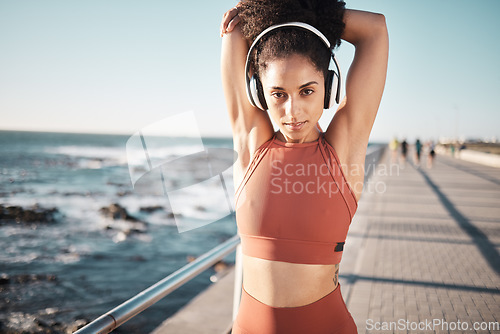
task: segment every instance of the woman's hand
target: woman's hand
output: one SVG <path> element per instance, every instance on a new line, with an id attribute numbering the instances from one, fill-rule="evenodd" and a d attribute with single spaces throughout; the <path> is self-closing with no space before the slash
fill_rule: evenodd
<path id="1" fill-rule="evenodd" d="M 237 6 L 236 6 L 227 11 L 223 16 L 220 28 L 221 37 L 225 34 L 231 32 L 234 28 L 240 21 L 240 19 L 238 15 L 239 10 Z"/>

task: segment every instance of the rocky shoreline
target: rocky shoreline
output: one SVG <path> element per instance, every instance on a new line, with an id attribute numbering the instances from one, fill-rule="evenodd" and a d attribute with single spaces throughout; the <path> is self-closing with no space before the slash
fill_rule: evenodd
<path id="1" fill-rule="evenodd" d="M 52 274 L 29 273 L 11 274 L 0 271 L 0 333 L 7 334 L 17 334 L 22 333 L 26 334 L 45 333 L 49 334 L 72 333 L 87 324 L 92 320 L 75 314 L 80 313 L 75 310 L 61 309 L 54 307 L 46 308 L 33 311 L 20 312 L 15 309 L 16 302 L 21 301 L 26 293 L 32 294 L 39 289 L 53 290 L 61 283 L 56 275 Z M 63 216 L 57 208 L 45 208 L 37 204 L 27 207 L 0 204 L 0 226 L 17 226 L 35 231 L 40 225 L 56 224 L 60 223 Z M 98 210 L 104 222 L 103 233 L 113 232 L 113 240 L 116 242 L 125 240 L 128 236 L 148 233 L 148 223 L 131 215 L 121 204 L 113 203 Z M 162 206 L 141 208 L 145 212 L 163 210 Z"/>
<path id="2" fill-rule="evenodd" d="M 11 306 L 22 297 L 22 292 L 44 285 L 44 288 L 49 288 L 60 283 L 56 275 L 50 274 L 26 274 L 10 275 L 3 272 L 0 276 L 0 333 L 7 334 L 61 334 L 72 333 L 90 322 L 89 320 L 79 316 L 73 317 L 69 315 L 67 310 L 61 310 L 55 307 L 40 309 L 33 313 L 15 311 L 11 312 Z"/>

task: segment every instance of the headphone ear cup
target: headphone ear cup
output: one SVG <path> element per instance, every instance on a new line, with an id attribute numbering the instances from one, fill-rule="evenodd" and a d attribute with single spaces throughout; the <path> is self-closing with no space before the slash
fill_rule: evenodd
<path id="1" fill-rule="evenodd" d="M 331 71 L 334 73 L 332 73 L 331 88 L 330 107 L 334 107 L 335 103 L 339 104 L 340 92 L 340 83 L 339 81 L 340 79 L 336 72 Z"/>
<path id="2" fill-rule="evenodd" d="M 259 78 L 258 78 L 254 75 L 253 74 L 248 83 L 250 102 L 251 105 L 260 109 L 264 110 L 261 103 L 260 104 L 259 93 Z"/>
<path id="3" fill-rule="evenodd" d="M 336 102 L 338 105 L 340 101 L 340 79 L 335 71 L 329 70 L 327 79 L 325 83 L 325 94 L 324 109 L 328 109 L 334 106 Z"/>
<path id="4" fill-rule="evenodd" d="M 332 52 L 332 60 L 337 70 L 328 70 L 328 74 L 325 83 L 325 94 L 324 109 L 328 109 L 334 106 L 336 102 L 338 105 L 340 102 L 340 93 L 341 77 L 340 68 L 334 54 Z"/>
<path id="5" fill-rule="evenodd" d="M 257 95 L 256 89 L 255 76 L 253 76 L 249 79 L 248 84 L 248 94 L 251 105 L 256 107 L 257 105 L 255 101 L 256 101 Z"/>
<path id="6" fill-rule="evenodd" d="M 334 85 L 333 80 L 335 80 L 335 76 L 334 71 L 329 70 L 327 75 L 325 79 L 325 94 L 324 105 L 324 109 L 328 109 L 333 106 L 333 102 L 332 95 L 335 96 L 334 94 L 335 94 L 332 90 Z"/>
<path id="7" fill-rule="evenodd" d="M 264 96 L 263 95 L 263 91 L 261 83 L 259 79 L 256 75 L 254 75 L 250 78 L 249 85 L 249 89 L 250 93 L 251 101 L 250 101 L 252 105 L 264 111 L 268 110 L 267 109 L 267 105 L 265 102 Z"/>
<path id="8" fill-rule="evenodd" d="M 340 80 L 341 80 L 339 75 L 336 73 L 334 74 L 334 78 L 332 81 L 332 88 L 331 92 L 332 96 L 333 97 L 330 102 L 331 106 L 333 106 L 335 101 L 338 105 L 340 102 Z"/>
<path id="9" fill-rule="evenodd" d="M 261 81 L 260 80 L 257 76 L 255 80 L 256 81 L 257 95 L 260 106 L 259 106 L 261 110 L 267 111 L 268 108 L 265 100 L 264 93 Z"/>

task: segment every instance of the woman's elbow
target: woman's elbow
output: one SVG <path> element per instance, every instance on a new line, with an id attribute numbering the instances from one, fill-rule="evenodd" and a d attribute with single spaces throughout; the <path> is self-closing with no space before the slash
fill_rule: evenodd
<path id="1" fill-rule="evenodd" d="M 382 34 L 387 35 L 387 27 L 385 15 L 384 15 L 380 13 L 375 13 L 373 20 L 373 30 L 379 34 Z"/>
<path id="2" fill-rule="evenodd" d="M 378 44 L 379 45 L 384 45 L 384 48 L 388 48 L 389 39 L 388 35 L 388 32 L 385 15 L 377 13 L 374 16 L 372 27 L 372 41 Z"/>

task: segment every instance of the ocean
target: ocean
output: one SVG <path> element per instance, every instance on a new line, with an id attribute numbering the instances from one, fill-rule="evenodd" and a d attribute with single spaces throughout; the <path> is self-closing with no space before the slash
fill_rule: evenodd
<path id="1" fill-rule="evenodd" d="M 202 142 L 192 138 L 149 138 L 139 146 L 132 136 L 112 135 L 0 131 L 0 300 L 0 333 L 63 333 L 74 330 L 75 326 L 95 319 L 188 263 L 190 258 L 199 256 L 235 234 L 236 230 L 234 216 L 231 212 L 233 188 L 231 166 L 234 160 L 231 138 L 202 138 Z M 117 329 L 117 333 L 148 333 L 210 284 L 210 276 L 216 272 L 210 269 Z M 206 164 L 206 159 L 198 154 L 200 148 L 215 154 L 218 163 Z M 230 263 L 235 259 L 230 256 L 225 260 Z"/>

